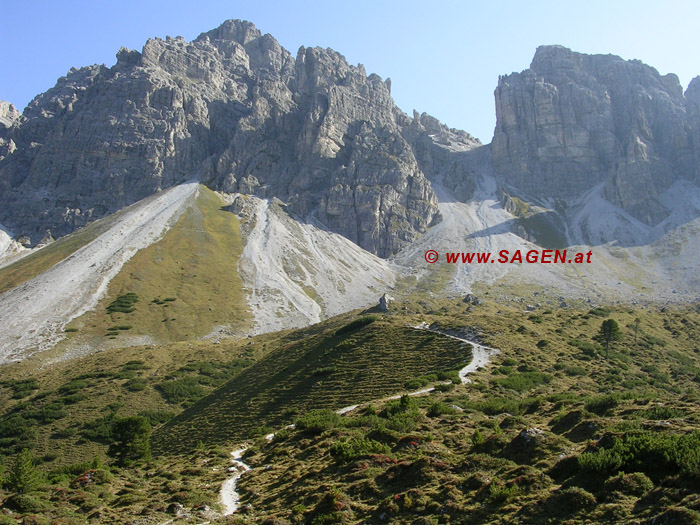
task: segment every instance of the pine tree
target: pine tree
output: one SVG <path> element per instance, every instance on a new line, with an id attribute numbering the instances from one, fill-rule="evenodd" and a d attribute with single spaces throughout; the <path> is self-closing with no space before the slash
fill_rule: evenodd
<path id="1" fill-rule="evenodd" d="M 40 474 L 34 466 L 32 454 L 28 449 L 23 449 L 15 458 L 13 463 L 8 473 L 7 480 L 7 486 L 12 491 L 23 494 L 31 491 L 37 488 L 41 482 Z"/>
<path id="2" fill-rule="evenodd" d="M 622 335 L 617 322 L 613 319 L 606 319 L 602 324 L 598 336 L 599 341 L 605 344 L 606 356 L 607 360 L 609 357 L 609 349 L 610 343 L 621 339 Z"/>
<path id="3" fill-rule="evenodd" d="M 132 460 L 143 459 L 147 459 L 151 458 L 150 444 L 151 426 L 149 422 L 145 417 L 136 416 L 126 418 L 116 419 L 113 423 L 111 428 L 113 441 L 108 450 L 108 454 L 118 459 L 119 463 L 125 464 Z"/>

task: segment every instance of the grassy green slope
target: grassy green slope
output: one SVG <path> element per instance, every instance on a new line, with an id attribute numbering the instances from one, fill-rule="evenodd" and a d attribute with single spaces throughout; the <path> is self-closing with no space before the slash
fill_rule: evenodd
<path id="1" fill-rule="evenodd" d="M 215 506 L 221 484 L 229 475 L 229 449 L 268 426 L 278 433 L 272 443 L 254 437 L 244 461 L 254 468 L 238 483 L 247 511 L 219 522 L 274 523 L 625 523 L 629 522 L 696 523 L 700 518 L 700 408 L 700 313 L 696 307 L 657 309 L 599 308 L 528 311 L 488 301 L 476 307 L 458 301 L 422 299 L 401 304 L 372 323 L 341 332 L 359 313 L 350 313 L 307 328 L 219 344 L 199 342 L 111 350 L 37 370 L 38 358 L 5 366 L 0 391 L 2 452 L 7 454 L 29 445 L 42 470 L 55 473 L 32 493 L 17 517 L 39 515 L 53 523 L 168 521 L 167 505 L 181 502 L 195 520 L 217 522 L 201 505 Z M 480 332 L 485 343 L 503 350 L 490 367 L 473 375 L 473 382 L 404 403 L 381 400 L 401 389 L 409 378 L 461 366 L 467 349 L 447 339 L 407 328 L 421 321 Z M 89 465 L 62 466 L 104 456 L 107 438 L 100 435 L 112 412 L 118 416 L 145 413 L 155 422 L 176 416 L 155 429 L 155 452 L 169 452 L 127 467 L 100 467 L 110 473 L 85 487 L 74 481 Z M 606 317 L 618 321 L 623 339 L 614 345 L 608 360 L 594 337 Z M 342 417 L 313 411 L 360 402 L 364 406 Z M 2 497 L 5 506 L 17 505 L 15 494 L 6 491 Z M 298 429 L 282 429 L 293 421 Z"/>
<path id="2" fill-rule="evenodd" d="M 192 339 L 204 336 L 219 327 L 228 327 L 237 331 L 245 331 L 249 324 L 250 317 L 237 267 L 243 247 L 238 221 L 235 215 L 222 209 L 223 201 L 212 191 L 202 186 L 194 206 L 189 207 L 160 241 L 136 253 L 111 282 L 105 296 L 96 309 L 73 321 L 67 329 L 73 330 L 70 343 L 81 342 L 100 344 L 116 338 L 113 344 L 118 345 L 121 340 L 142 336 L 161 342 Z M 128 293 L 135 293 L 139 299 L 131 313 L 108 312 L 107 307 L 119 297 Z M 130 328 L 119 330 L 109 330 L 118 326 Z"/>
<path id="3" fill-rule="evenodd" d="M 399 316 L 380 316 L 377 321 L 363 326 L 344 325 L 353 317 L 345 315 L 307 329 L 298 334 L 300 339 L 282 346 L 269 354 L 244 374 L 226 384 L 157 431 L 153 440 L 156 451 L 187 451 L 200 442 L 208 445 L 239 440 L 291 422 L 298 415 L 312 409 L 336 409 L 401 391 L 406 381 L 419 376 L 458 369 L 470 361 L 469 346 L 441 335 L 416 330 L 407 326 L 407 319 Z M 345 332 L 342 326 L 350 326 Z"/>
<path id="4" fill-rule="evenodd" d="M 261 510 L 246 518 L 250 523 L 271 516 L 291 522 L 348 523 L 628 523 L 653 519 L 665 523 L 697 523 L 700 518 L 700 460 L 699 359 L 700 319 L 697 308 L 651 310 L 605 309 L 527 312 L 501 305 L 488 304 L 475 308 L 468 318 L 471 326 L 484 332 L 490 344 L 503 350 L 489 370 L 477 373 L 473 384 L 417 400 L 417 406 L 404 408 L 412 424 L 401 428 L 394 420 L 397 407 L 375 403 L 376 414 L 359 410 L 336 422 L 328 418 L 314 430 L 284 430 L 271 444 L 257 443 L 245 460 L 250 466 L 271 465 L 254 471 L 240 480 L 243 502 Z M 624 338 L 615 345 L 608 360 L 593 337 L 608 316 L 618 321 Z M 437 302 L 426 308 L 426 318 L 447 326 L 461 324 L 455 303 Z"/>

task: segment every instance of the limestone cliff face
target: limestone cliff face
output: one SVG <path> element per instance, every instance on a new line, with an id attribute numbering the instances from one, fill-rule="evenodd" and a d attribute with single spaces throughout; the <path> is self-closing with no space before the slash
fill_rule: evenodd
<path id="1" fill-rule="evenodd" d="M 216 189 L 278 197 L 288 202 L 290 211 L 303 216 L 314 213 L 324 224 L 384 258 L 399 250 L 439 218 L 437 200 L 402 131 L 413 122 L 396 108 L 390 94 L 390 83 L 349 64 L 341 55 L 331 50 L 302 47 L 295 58 L 269 35 L 263 35 L 249 22 L 229 21 L 189 42 L 179 38 L 149 39 L 141 52 L 121 49 L 114 67 L 94 66 L 71 70 L 56 86 L 32 101 L 21 118 L 0 105 L 0 207 L 0 222 L 35 241 L 49 228 L 56 237 L 158 191 L 195 177 Z"/>
<path id="2" fill-rule="evenodd" d="M 657 195 L 679 177 L 698 182 L 700 142 L 698 138 L 698 81 L 694 82 L 684 97 L 677 77 L 671 74 L 662 76 L 654 69 L 638 61 L 626 61 L 613 55 L 588 55 L 577 53 L 560 46 L 543 46 L 538 49 L 529 69 L 500 78 L 495 92 L 497 123 L 491 147 L 493 167 L 507 183 L 538 197 L 566 198 L 576 196 L 602 182 L 606 198 L 647 224 L 657 224 L 668 213 L 657 201 Z"/>
<path id="3" fill-rule="evenodd" d="M 21 113 L 11 104 L 5 101 L 0 101 L 0 162 L 8 155 L 14 152 L 16 147 L 11 138 L 12 133 L 22 123 Z"/>

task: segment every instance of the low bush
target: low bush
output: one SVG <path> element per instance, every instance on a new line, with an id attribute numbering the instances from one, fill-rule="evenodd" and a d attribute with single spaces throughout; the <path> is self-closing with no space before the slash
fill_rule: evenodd
<path id="1" fill-rule="evenodd" d="M 635 472 L 628 474 L 621 472 L 605 481 L 604 488 L 605 492 L 610 493 L 619 492 L 623 494 L 639 497 L 643 496 L 654 488 L 653 482 L 642 472 Z"/>
<path id="2" fill-rule="evenodd" d="M 193 402 L 204 396 L 206 390 L 201 386 L 196 378 L 192 377 L 183 377 L 163 382 L 156 386 L 168 403 L 176 404 L 188 401 Z"/>
<path id="3" fill-rule="evenodd" d="M 668 472 L 678 472 L 685 477 L 696 478 L 700 477 L 700 432 L 694 432 L 687 434 L 663 434 L 646 431 L 635 434 L 628 434 L 621 438 L 612 438 L 612 444 L 607 447 L 600 447 L 593 451 L 585 452 L 578 457 L 578 465 L 583 470 L 602 472 L 612 472 L 621 470 L 643 472 L 649 475 L 662 475 Z"/>
<path id="4" fill-rule="evenodd" d="M 134 304 L 139 301 L 138 295 L 134 293 L 128 293 L 117 297 L 117 299 L 108 305 L 106 309 L 107 313 L 111 314 L 116 313 L 132 313 L 135 309 Z"/>
<path id="5" fill-rule="evenodd" d="M 124 386 L 128 391 L 133 392 L 137 392 L 142 391 L 146 389 L 148 385 L 148 381 L 145 379 L 136 377 L 127 381 Z"/>
<path id="6" fill-rule="evenodd" d="M 328 409 L 320 409 L 311 411 L 297 419 L 295 423 L 297 429 L 314 433 L 319 433 L 336 427 L 340 425 L 342 421 L 341 417 L 333 411 Z"/>
<path id="7" fill-rule="evenodd" d="M 596 499 L 591 493 L 580 487 L 573 486 L 562 490 L 557 496 L 557 502 L 563 507 L 567 509 L 576 511 L 592 507 L 596 505 Z"/>
<path id="8" fill-rule="evenodd" d="M 430 417 L 436 417 L 444 415 L 448 415 L 457 413 L 457 410 L 454 408 L 441 402 L 433 402 L 429 408 L 427 414 Z"/>
<path id="9" fill-rule="evenodd" d="M 386 444 L 367 438 L 354 438 L 346 442 L 333 444 L 330 449 L 330 454 L 337 460 L 343 462 L 349 462 L 362 456 L 373 454 L 388 454 L 391 450 Z"/>
<path id="10" fill-rule="evenodd" d="M 521 372 L 512 374 L 504 378 L 494 380 L 495 383 L 505 388 L 521 392 L 527 391 L 540 385 L 549 383 L 553 377 L 548 374 L 540 372 Z"/>

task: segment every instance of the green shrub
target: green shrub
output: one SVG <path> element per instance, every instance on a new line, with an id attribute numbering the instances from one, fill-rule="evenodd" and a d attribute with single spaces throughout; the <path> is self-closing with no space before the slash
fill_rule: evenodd
<path id="1" fill-rule="evenodd" d="M 450 380 L 453 384 L 457 385 L 461 384 L 461 380 L 459 377 L 459 370 L 451 370 L 449 371 L 442 371 L 437 374 L 437 380 L 444 381 Z"/>
<path id="2" fill-rule="evenodd" d="M 74 379 L 65 384 L 58 389 L 58 392 L 62 394 L 74 394 L 80 391 L 89 387 L 89 383 L 83 380 Z"/>
<path id="3" fill-rule="evenodd" d="M 589 398 L 587 399 L 584 406 L 587 411 L 600 415 L 603 415 L 614 408 L 619 404 L 619 396 L 612 394 Z"/>
<path id="4" fill-rule="evenodd" d="M 135 309 L 134 304 L 139 301 L 138 295 L 134 293 L 128 293 L 117 297 L 117 299 L 108 305 L 106 309 L 107 313 L 111 314 L 116 313 L 132 313 Z"/>
<path id="5" fill-rule="evenodd" d="M 391 450 L 386 444 L 367 438 L 352 438 L 351 440 L 341 443 L 334 444 L 330 449 L 330 454 L 337 460 L 343 462 L 349 462 L 362 456 L 373 454 L 388 454 Z"/>
<path id="6" fill-rule="evenodd" d="M 125 388 L 131 392 L 137 392 L 145 390 L 148 385 L 148 381 L 145 379 L 136 377 L 136 378 L 131 379 L 124 384 Z"/>
<path id="7" fill-rule="evenodd" d="M 75 404 L 88 398 L 87 394 L 81 392 L 79 393 L 73 394 L 66 396 L 62 398 L 65 404 L 70 405 Z"/>
<path id="8" fill-rule="evenodd" d="M 573 347 L 578 348 L 582 351 L 585 356 L 594 357 L 598 355 L 603 351 L 602 346 L 592 342 L 588 341 L 582 341 L 578 339 L 572 339 L 568 344 Z"/>
<path id="9" fill-rule="evenodd" d="M 49 505 L 37 497 L 33 495 L 21 493 L 22 494 L 16 494 L 12 496 L 5 502 L 4 506 L 14 509 L 22 513 L 40 513 L 49 509 Z M 24 521 L 27 523 L 37 523 L 33 521 Z M 17 523 L 14 519 L 12 523 Z"/>
<path id="10" fill-rule="evenodd" d="M 481 401 L 467 401 L 466 407 L 476 410 L 488 415 L 498 415 L 504 413 L 508 413 L 514 415 L 521 415 L 535 411 L 541 404 L 543 400 L 539 397 L 531 397 L 520 400 L 509 398 L 491 398 Z"/>
<path id="11" fill-rule="evenodd" d="M 166 422 L 173 418 L 176 414 L 173 412 L 165 411 L 148 410 L 137 413 L 138 415 L 146 418 L 152 426 L 155 426 Z"/>
<path id="12" fill-rule="evenodd" d="M 144 370 L 149 368 L 144 361 L 140 360 L 131 360 L 121 366 L 121 370 Z"/>
<path id="13" fill-rule="evenodd" d="M 333 411 L 328 409 L 321 409 L 319 410 L 314 410 L 298 418 L 295 423 L 297 429 L 314 433 L 319 433 L 336 427 L 340 425 L 342 421 L 341 417 Z"/>
<path id="14" fill-rule="evenodd" d="M 607 472 L 623 470 L 662 475 L 666 472 L 679 472 L 684 476 L 692 478 L 700 478 L 700 432 L 694 432 L 686 434 L 663 434 L 646 431 L 635 434 L 629 434 L 621 438 L 614 438 L 611 445 L 607 447 L 601 447 L 593 451 L 583 453 L 577 458 L 580 469 L 601 472 Z"/>
<path id="15" fill-rule="evenodd" d="M 13 380 L 3 381 L 1 384 L 10 388 L 13 392 L 12 399 L 21 399 L 30 395 L 34 391 L 39 389 L 39 385 L 36 379 L 26 379 L 22 380 Z"/>
<path id="16" fill-rule="evenodd" d="M 591 493 L 580 487 L 573 486 L 565 489 L 560 492 L 557 498 L 558 502 L 562 507 L 576 511 L 592 507 L 596 505 L 596 499 Z"/>
<path id="17" fill-rule="evenodd" d="M 89 440 L 105 444 L 109 443 L 112 437 L 112 424 L 114 420 L 114 414 L 109 415 L 84 423 L 81 433 L 83 437 Z"/>
<path id="18" fill-rule="evenodd" d="M 199 383 L 197 379 L 193 377 L 184 377 L 163 382 L 156 386 L 166 400 L 170 403 L 176 404 L 187 401 L 195 401 L 204 396 L 206 391 Z"/>
<path id="19" fill-rule="evenodd" d="M 577 366 L 565 366 L 563 369 L 564 373 L 569 376 L 583 376 L 587 375 L 587 371 L 585 368 Z"/>
<path id="20" fill-rule="evenodd" d="M 636 472 L 628 474 L 621 472 L 615 476 L 608 479 L 604 485 L 604 490 L 609 493 L 618 492 L 628 495 L 639 497 L 643 496 L 654 488 L 653 482 L 642 472 Z"/>
<path id="21" fill-rule="evenodd" d="M 513 497 L 517 494 L 519 489 L 517 485 L 514 484 L 509 487 L 498 483 L 494 480 L 489 486 L 489 495 L 492 502 L 497 503 L 503 503 L 507 501 Z"/>
<path id="22" fill-rule="evenodd" d="M 321 376 L 330 375 L 336 372 L 336 367 L 334 366 L 325 366 L 327 367 L 323 367 L 317 368 L 312 371 L 312 375 L 315 376 Z"/>
<path id="23" fill-rule="evenodd" d="M 429 408 L 427 414 L 430 417 L 435 417 L 457 413 L 456 409 L 441 402 L 433 402 Z"/>
<path id="24" fill-rule="evenodd" d="M 685 411 L 681 409 L 663 406 L 656 406 L 646 410 L 641 411 L 641 415 L 646 419 L 653 420 L 664 420 L 683 417 L 685 416 Z"/>
<path id="25" fill-rule="evenodd" d="M 519 373 L 512 374 L 504 378 L 494 380 L 495 383 L 503 387 L 520 392 L 524 392 L 542 384 L 550 383 L 552 376 L 548 374 L 540 372 L 521 372 Z"/>

